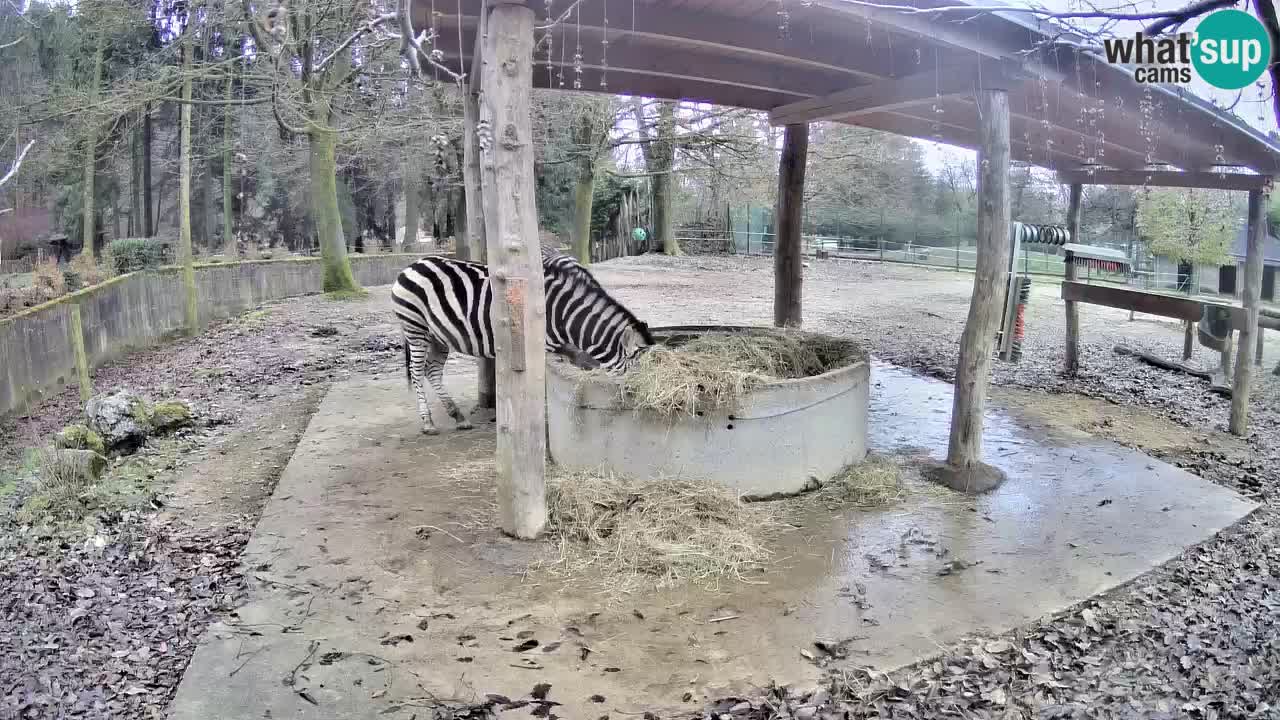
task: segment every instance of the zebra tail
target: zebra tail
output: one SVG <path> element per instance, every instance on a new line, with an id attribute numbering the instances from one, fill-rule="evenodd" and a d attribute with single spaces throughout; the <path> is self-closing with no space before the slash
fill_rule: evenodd
<path id="1" fill-rule="evenodd" d="M 412 387 L 412 378 L 410 366 L 410 350 L 408 340 L 406 336 L 402 341 L 406 379 L 407 383 Z"/>

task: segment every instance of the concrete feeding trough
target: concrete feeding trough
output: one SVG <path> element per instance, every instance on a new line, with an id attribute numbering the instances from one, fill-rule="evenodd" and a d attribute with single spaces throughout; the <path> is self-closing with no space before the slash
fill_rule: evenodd
<path id="1" fill-rule="evenodd" d="M 667 415 L 630 406 L 624 397 L 620 377 L 581 372 L 559 357 L 550 359 L 547 372 L 548 445 L 553 461 L 568 469 L 609 471 L 628 477 L 676 476 L 717 481 L 750 499 L 792 495 L 817 486 L 866 457 L 870 367 L 866 358 L 860 355 L 839 366 L 814 376 L 762 383 L 746 391 L 733 406 L 691 414 Z M 653 329 L 654 338 L 661 344 L 676 345 L 704 335 L 722 333 L 767 334 L 775 331 L 771 328 L 735 326 L 678 326 Z"/>

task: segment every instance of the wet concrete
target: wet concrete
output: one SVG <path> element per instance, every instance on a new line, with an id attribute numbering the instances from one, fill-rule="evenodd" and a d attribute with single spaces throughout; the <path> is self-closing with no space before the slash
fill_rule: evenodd
<path id="1" fill-rule="evenodd" d="M 524 697 L 536 683 L 551 683 L 556 714 L 567 719 L 695 706 L 704 698 L 777 682 L 811 684 L 822 674 L 803 654 L 819 639 L 845 643 L 850 661 L 886 669 L 916 660 L 967 634 L 1004 630 L 1068 608 L 1081 600 L 1131 579 L 1250 513 L 1256 507 L 1233 493 L 1134 451 L 1080 434 L 1064 436 L 993 407 L 987 416 L 986 460 L 1008 472 L 1011 480 L 991 494 L 972 499 L 939 489 L 913 493 L 903 504 L 878 512 L 817 513 L 774 547 L 777 559 L 749 585 L 734 585 L 719 593 L 685 587 L 610 602 L 590 587 L 527 571 L 529 561 L 553 557 L 546 545 L 518 543 L 491 531 L 492 482 L 476 469 L 493 450 L 491 427 L 430 438 L 417 435 L 414 407 L 401 379 L 346 383 L 331 389 L 298 447 L 247 549 L 246 564 L 255 582 L 250 602 L 232 619 L 211 629 L 194 658 L 172 707 L 173 718 L 425 718 L 436 699 L 475 701 L 490 693 Z M 873 450 L 941 458 L 946 446 L 951 386 L 880 365 L 873 368 L 870 431 Z M 456 397 L 474 398 L 473 377 L 450 367 Z M 526 640 L 538 640 L 537 648 L 516 650 Z"/>

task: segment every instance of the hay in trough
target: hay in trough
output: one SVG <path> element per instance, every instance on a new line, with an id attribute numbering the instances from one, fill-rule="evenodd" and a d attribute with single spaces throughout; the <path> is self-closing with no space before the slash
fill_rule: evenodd
<path id="1" fill-rule="evenodd" d="M 768 330 L 759 332 L 711 332 L 680 343 L 660 344 L 650 349 L 621 378 L 621 393 L 624 404 L 636 409 L 652 411 L 666 416 L 691 415 L 710 410 L 733 410 L 744 395 L 764 383 L 815 376 L 852 363 L 864 357 L 857 345 L 848 340 L 798 331 Z"/>
<path id="2" fill-rule="evenodd" d="M 776 525 L 771 508 L 742 503 L 731 490 L 712 483 L 681 479 L 632 480 L 605 473 L 556 471 L 548 480 L 549 530 L 560 551 L 560 559 L 549 571 L 577 578 L 592 578 L 608 585 L 611 591 L 624 592 L 641 585 L 666 586 L 687 581 L 712 588 L 725 579 L 746 580 L 749 573 L 759 571 L 770 553 L 762 540 Z"/>

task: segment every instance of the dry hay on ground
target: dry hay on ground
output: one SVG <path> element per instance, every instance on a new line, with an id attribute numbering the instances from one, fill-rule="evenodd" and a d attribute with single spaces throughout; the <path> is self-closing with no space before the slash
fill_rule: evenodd
<path id="1" fill-rule="evenodd" d="M 624 592 L 641 584 L 655 583 L 660 587 L 687 582 L 711 587 L 726 579 L 746 580 L 749 573 L 757 572 L 771 555 L 764 540 L 777 526 L 771 506 L 744 503 L 729 489 L 707 482 L 670 478 L 634 480 L 603 473 L 558 471 L 548 480 L 548 505 L 551 536 L 561 550 L 559 560 L 547 570 L 572 578 L 592 577 L 605 583 L 613 590 Z"/>
<path id="2" fill-rule="evenodd" d="M 830 506 L 866 509 L 884 507 L 903 500 L 909 492 L 903 481 L 903 471 L 899 464 L 884 456 L 870 455 L 864 462 L 848 466 L 836 476 L 826 482 L 813 494 L 815 499 Z"/>
<path id="3" fill-rule="evenodd" d="M 635 366 L 622 375 L 620 391 L 623 402 L 632 409 L 652 411 L 666 416 L 693 415 L 702 411 L 733 409 L 744 395 L 760 385 L 776 381 L 817 376 L 866 357 L 854 342 L 834 337 L 797 331 L 768 329 L 758 332 L 710 332 L 678 344 L 658 344 L 642 355 Z"/>

